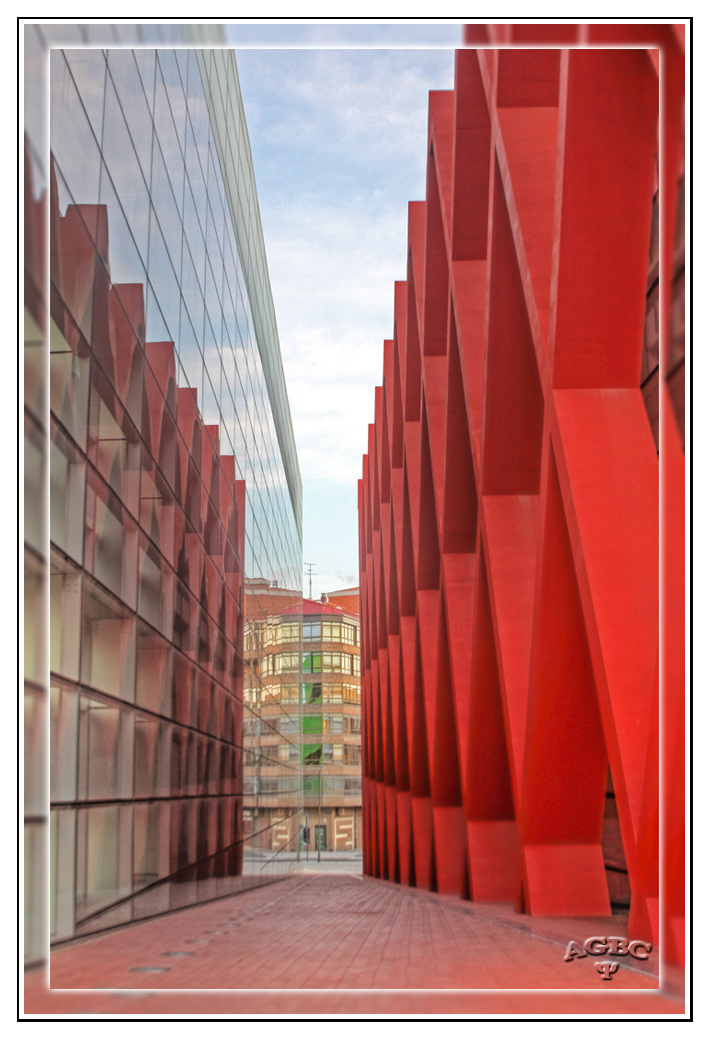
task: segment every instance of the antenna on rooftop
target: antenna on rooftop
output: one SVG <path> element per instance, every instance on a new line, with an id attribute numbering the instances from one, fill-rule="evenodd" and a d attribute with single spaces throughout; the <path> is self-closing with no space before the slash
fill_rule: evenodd
<path id="1" fill-rule="evenodd" d="M 308 569 L 307 571 L 309 578 L 309 599 L 313 598 L 312 597 L 312 577 L 313 569 L 316 565 L 312 563 L 304 563 L 304 567 Z M 314 573 L 318 573 L 317 571 Z"/>

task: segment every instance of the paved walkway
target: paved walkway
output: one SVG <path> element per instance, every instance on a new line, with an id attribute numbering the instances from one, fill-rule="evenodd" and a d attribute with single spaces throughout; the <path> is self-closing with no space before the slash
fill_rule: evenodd
<path id="1" fill-rule="evenodd" d="M 559 1014 L 577 1013 L 681 1014 L 681 1004 L 659 994 L 655 960 L 630 964 L 631 957 L 620 958 L 620 968 L 608 983 L 596 971 L 593 957 L 567 963 L 562 959 L 568 940 L 603 934 L 624 934 L 624 918 L 581 920 L 531 919 L 496 904 L 472 904 L 352 874 L 303 873 L 259 889 L 167 915 L 55 950 L 51 958 L 52 990 L 126 990 L 127 994 L 46 993 L 40 976 L 28 977 L 28 1013 L 60 1013 L 57 1002 L 89 1003 L 92 1010 L 119 1013 L 156 1014 L 169 1009 L 174 1013 L 204 1013 L 208 1004 L 214 1014 L 290 1013 L 443 1014 L 512 1013 Z M 440 993 L 436 990 L 512 990 L 588 990 L 588 994 L 520 994 Z M 208 989 L 226 992 L 206 994 L 160 992 Z M 376 992 L 385 990 L 420 991 L 406 994 Z M 333 989 L 342 993 L 303 993 Z M 342 992 L 367 989 L 368 994 Z"/>
<path id="2" fill-rule="evenodd" d="M 363 868 L 361 852 L 328 852 L 322 852 L 320 862 L 317 853 L 311 851 L 307 862 L 302 852 L 299 861 L 292 864 L 292 871 L 299 873 L 345 873 L 361 875 Z"/>

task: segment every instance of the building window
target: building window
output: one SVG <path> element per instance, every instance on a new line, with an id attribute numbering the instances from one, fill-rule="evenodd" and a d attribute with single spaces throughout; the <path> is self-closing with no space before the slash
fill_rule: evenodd
<path id="1" fill-rule="evenodd" d="M 264 676 L 277 675 L 286 672 L 299 671 L 299 654 L 295 653 L 293 654 L 272 654 L 266 655 L 264 659 L 262 673 Z"/>
<path id="2" fill-rule="evenodd" d="M 319 714 L 317 715 L 305 715 L 302 719 L 302 732 L 305 734 L 320 734 L 323 730 L 323 716 Z"/>
<path id="3" fill-rule="evenodd" d="M 343 702 L 351 704 L 360 704 L 360 686 L 350 683 L 343 683 Z"/>
<path id="4" fill-rule="evenodd" d="M 300 626 L 298 622 L 292 623 L 284 623 L 280 626 L 279 633 L 279 641 L 283 643 L 298 643 L 300 640 L 300 634 L 299 632 Z"/>
<path id="5" fill-rule="evenodd" d="M 318 704 L 322 702 L 322 683 L 305 683 L 303 686 L 304 692 L 303 703 L 308 704 Z"/>
<path id="6" fill-rule="evenodd" d="M 248 737 L 252 737 L 260 735 L 261 727 L 261 719 L 257 718 L 248 718 L 244 720 L 244 735 Z"/>
<path id="7" fill-rule="evenodd" d="M 328 743 L 322 745 L 323 751 L 323 764 L 340 764 L 344 762 L 343 751 L 344 747 L 343 744 L 334 744 Z"/>
<path id="8" fill-rule="evenodd" d="M 280 715 L 279 728 L 281 734 L 293 734 L 298 733 L 298 716 L 294 715 Z"/>
<path id="9" fill-rule="evenodd" d="M 341 642 L 341 622 L 340 621 L 335 621 L 323 622 L 323 641 Z"/>
<path id="10" fill-rule="evenodd" d="M 278 746 L 278 759 L 280 763 L 290 763 L 297 764 L 299 759 L 299 746 L 291 743 L 283 743 Z"/>
<path id="11" fill-rule="evenodd" d="M 306 655 L 303 662 L 303 671 L 306 673 L 320 673 L 322 670 L 322 654 L 314 652 Z"/>
<path id="12" fill-rule="evenodd" d="M 342 642 L 358 646 L 358 628 L 345 622 L 342 625 L 342 633 L 341 640 Z"/>
<path id="13" fill-rule="evenodd" d="M 360 704 L 360 686 L 353 683 L 327 683 L 323 685 L 323 703 L 337 703 Z"/>
<path id="14" fill-rule="evenodd" d="M 309 766 L 322 764 L 322 754 L 323 748 L 321 744 L 303 744 L 301 750 L 303 764 Z"/>
<path id="15" fill-rule="evenodd" d="M 345 745 L 343 759 L 344 765 L 361 765 L 361 750 L 360 746 L 352 745 Z"/>

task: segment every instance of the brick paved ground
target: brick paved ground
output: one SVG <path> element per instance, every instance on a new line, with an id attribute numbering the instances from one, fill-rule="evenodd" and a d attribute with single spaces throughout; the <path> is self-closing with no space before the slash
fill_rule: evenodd
<path id="1" fill-rule="evenodd" d="M 625 934 L 623 919 L 566 922 L 522 917 L 501 906 L 477 905 L 354 875 L 317 873 L 298 875 L 260 889 L 168 915 L 55 950 L 50 961 L 52 990 L 117 989 L 135 991 L 131 994 L 46 993 L 41 974 L 28 975 L 26 1013 L 63 1013 L 61 1009 L 119 1014 L 201 1013 L 228 1014 L 426 1014 L 549 1013 L 576 1013 L 681 1014 L 682 1004 L 659 994 L 654 961 L 629 964 L 630 958 L 620 958 L 620 970 L 606 983 L 595 970 L 593 957 L 566 963 L 562 958 L 567 940 L 598 934 Z M 553 989 L 593 991 L 586 994 L 501 994 L 421 992 L 446 989 L 459 990 Z M 414 993 L 287 993 L 283 990 L 410 990 Z M 283 991 L 278 993 L 174 993 L 161 995 L 161 991 L 212 990 Z"/>

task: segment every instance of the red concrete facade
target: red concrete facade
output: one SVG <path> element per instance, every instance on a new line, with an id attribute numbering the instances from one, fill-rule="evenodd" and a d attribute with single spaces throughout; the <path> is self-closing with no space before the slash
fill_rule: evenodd
<path id="1" fill-rule="evenodd" d="M 659 890 L 658 818 L 659 464 L 640 386 L 652 205 L 657 182 L 658 75 L 646 50 L 488 50 L 457 52 L 454 91 L 430 93 L 426 202 L 409 203 L 407 281 L 395 283 L 394 339 L 385 342 L 383 387 L 378 389 L 359 495 L 363 674 L 364 869 L 367 874 L 480 901 L 507 900 L 535 915 L 605 916 L 610 913 L 609 859 L 602 834 L 607 805 L 614 804 L 630 891 L 630 933 L 657 942 Z"/>
<path id="2" fill-rule="evenodd" d="M 623 45 L 645 47 L 658 78 L 661 107 L 660 178 L 662 189 L 659 210 L 660 236 L 656 285 L 647 297 L 658 297 L 658 372 L 647 375 L 644 393 L 651 424 L 661 426 L 658 441 L 662 498 L 660 571 L 661 575 L 661 656 L 660 687 L 662 772 L 661 783 L 663 888 L 662 911 L 664 960 L 669 964 L 683 967 L 685 954 L 685 738 L 686 716 L 685 673 L 685 372 L 685 153 L 685 74 L 686 28 L 685 24 L 642 23 L 544 24 L 497 24 L 465 25 L 465 43 L 518 48 L 529 46 L 579 44 L 597 48 Z"/>

